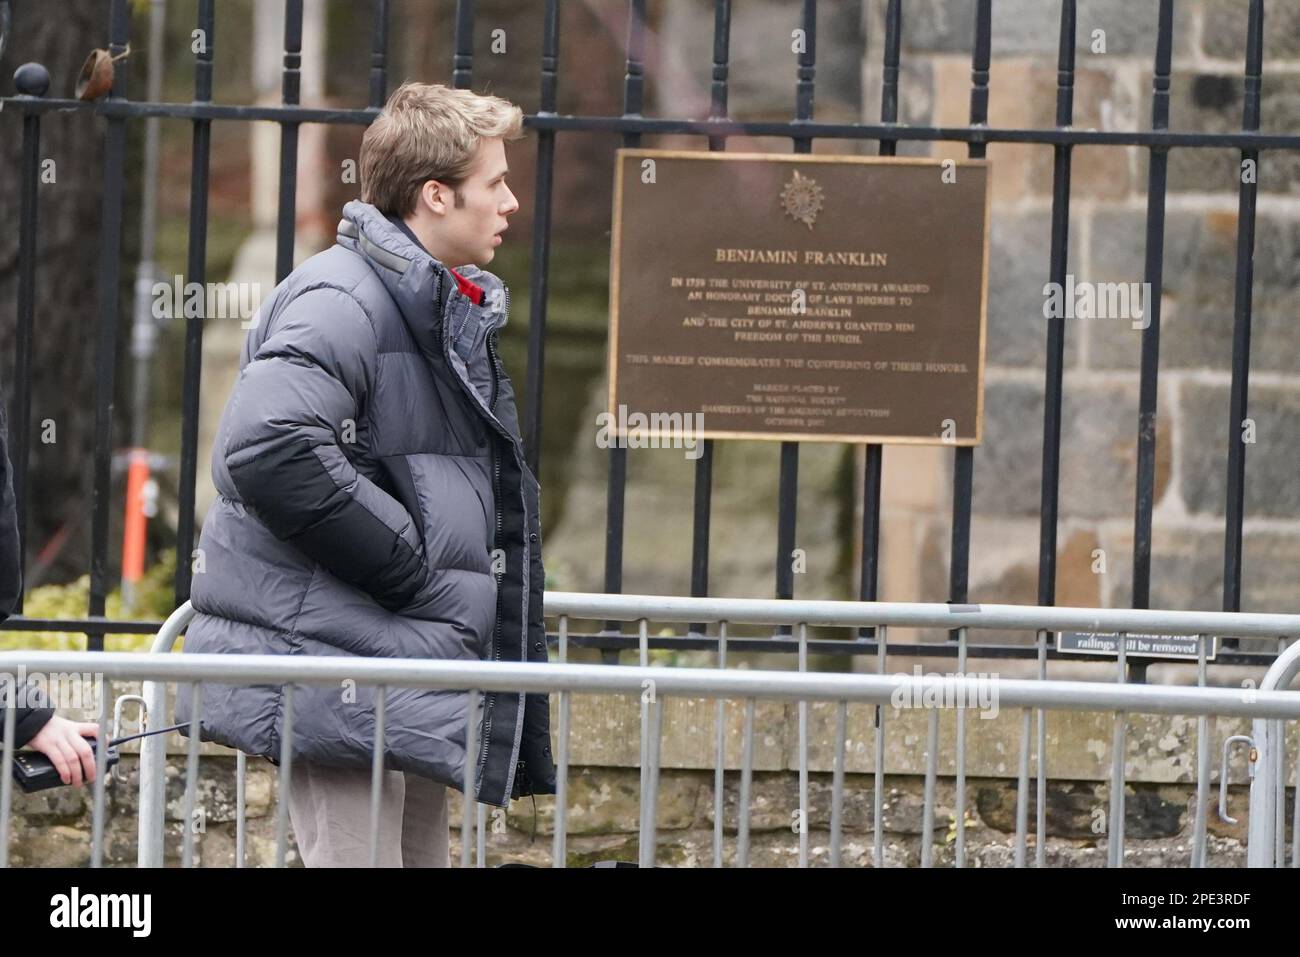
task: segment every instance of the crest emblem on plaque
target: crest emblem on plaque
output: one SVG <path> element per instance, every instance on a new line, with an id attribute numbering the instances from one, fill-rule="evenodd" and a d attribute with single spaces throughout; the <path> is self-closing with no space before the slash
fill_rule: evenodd
<path id="1" fill-rule="evenodd" d="M 792 177 L 784 186 L 780 195 L 781 202 L 785 212 L 797 221 L 803 222 L 811 230 L 817 215 L 824 205 L 823 190 L 814 178 L 802 175 L 798 170 L 792 170 Z"/>

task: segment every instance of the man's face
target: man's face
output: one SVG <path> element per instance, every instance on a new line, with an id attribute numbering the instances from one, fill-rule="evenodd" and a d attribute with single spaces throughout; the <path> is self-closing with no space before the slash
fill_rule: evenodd
<path id="1" fill-rule="evenodd" d="M 518 201 L 505 182 L 508 170 L 503 142 L 499 137 L 481 141 L 472 172 L 459 187 L 460 205 L 450 202 L 444 204 L 444 214 L 437 219 L 440 246 L 445 256 L 444 262 L 451 266 L 470 264 L 485 266 L 493 260 L 497 246 L 501 244 L 508 217 L 519 208 Z M 444 187 L 439 194 L 449 200 L 452 194 Z"/>

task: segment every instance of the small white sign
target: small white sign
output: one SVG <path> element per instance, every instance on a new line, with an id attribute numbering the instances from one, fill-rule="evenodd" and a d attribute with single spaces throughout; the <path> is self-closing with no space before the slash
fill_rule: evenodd
<path id="1" fill-rule="evenodd" d="M 1199 656 L 1199 645 L 1202 640 L 1206 642 L 1206 660 L 1212 660 L 1217 656 L 1218 636 L 1177 635 L 1153 633 L 1126 633 L 1126 657 L 1186 659 L 1197 660 Z M 1065 653 L 1119 657 L 1118 632 L 1092 632 L 1066 631 L 1057 634 L 1057 652 Z"/>

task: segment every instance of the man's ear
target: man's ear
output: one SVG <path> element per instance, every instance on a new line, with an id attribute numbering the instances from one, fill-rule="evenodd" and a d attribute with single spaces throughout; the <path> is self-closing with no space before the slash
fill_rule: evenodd
<path id="1" fill-rule="evenodd" d="M 421 201 L 430 211 L 443 216 L 448 208 L 446 200 L 450 193 L 449 188 L 434 180 L 428 180 L 421 187 Z"/>

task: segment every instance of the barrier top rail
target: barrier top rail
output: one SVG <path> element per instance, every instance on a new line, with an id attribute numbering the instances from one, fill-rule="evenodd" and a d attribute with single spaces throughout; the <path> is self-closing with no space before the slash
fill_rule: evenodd
<path id="1" fill-rule="evenodd" d="M 1265 691 L 1187 686 L 1163 686 L 971 676 L 751 671 L 730 669 L 505 662 L 212 654 L 158 655 L 127 652 L 0 652 L 0 675 L 17 674 L 20 667 L 37 672 L 92 672 L 114 679 L 191 683 L 205 681 L 242 684 L 294 681 L 329 684 L 346 679 L 369 685 L 511 692 L 641 693 L 649 680 L 660 696 L 842 701 L 886 705 L 902 684 L 920 691 L 936 680 L 958 700 L 969 700 L 991 681 L 995 683 L 1001 707 L 1117 711 L 1193 715 L 1226 715 L 1288 719 L 1300 718 L 1300 694 L 1289 691 Z"/>
<path id="2" fill-rule="evenodd" d="M 757 599 L 586 593 L 548 591 L 545 595 L 545 615 L 628 621 L 643 619 L 668 622 L 726 621 L 736 623 L 854 627 L 877 625 L 915 627 L 1059 631 L 1064 630 L 1271 638 L 1300 636 L 1300 614 L 1082 608 L 1050 606 L 843 601 L 835 600 Z"/>

